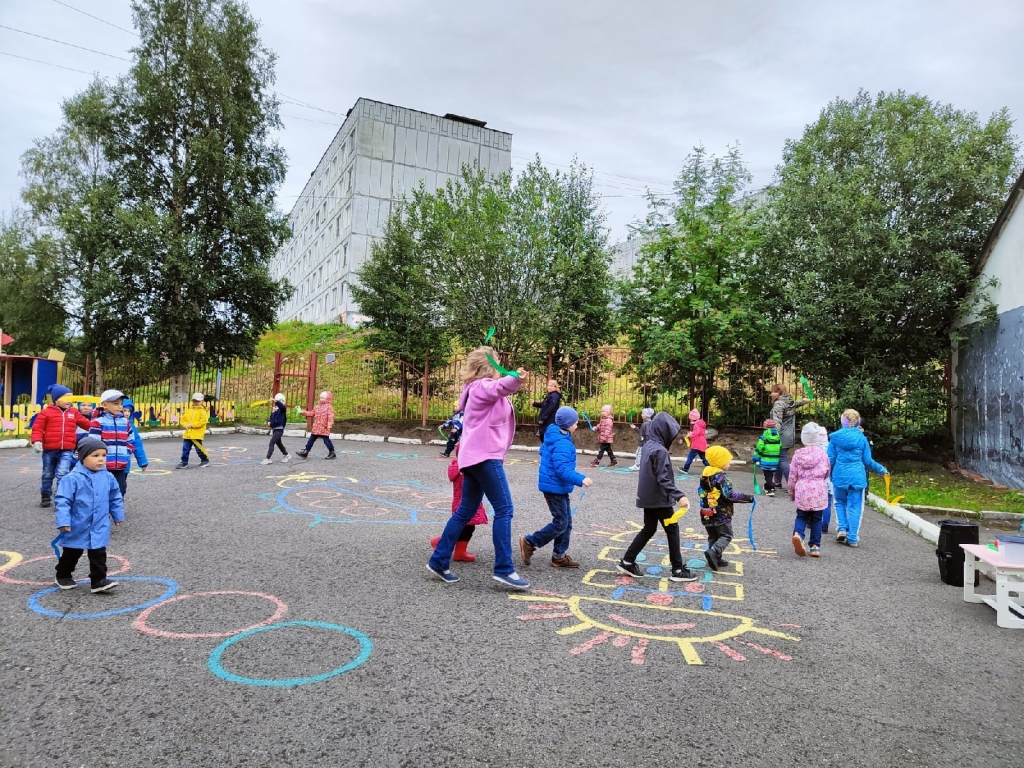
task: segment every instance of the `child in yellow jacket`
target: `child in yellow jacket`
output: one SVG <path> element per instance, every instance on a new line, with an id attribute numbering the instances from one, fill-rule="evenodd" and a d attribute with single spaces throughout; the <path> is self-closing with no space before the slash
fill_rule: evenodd
<path id="1" fill-rule="evenodd" d="M 197 392 L 192 397 L 190 405 L 181 416 L 180 425 L 184 429 L 181 462 L 176 468 L 187 468 L 191 451 L 194 446 L 200 461 L 200 468 L 206 467 L 210 464 L 209 455 L 203 444 L 209 415 L 204 402 L 204 394 Z"/>

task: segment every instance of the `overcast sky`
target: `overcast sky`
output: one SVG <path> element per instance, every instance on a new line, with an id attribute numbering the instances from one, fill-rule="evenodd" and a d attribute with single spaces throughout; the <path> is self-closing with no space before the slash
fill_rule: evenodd
<path id="1" fill-rule="evenodd" d="M 339 117 L 361 96 L 437 114 L 452 112 L 487 121 L 489 127 L 513 133 L 513 167 L 518 169 L 537 152 L 547 164 L 567 164 L 575 154 L 597 172 L 614 240 L 625 236 L 626 224 L 645 210 L 644 187 L 665 192 L 690 148 L 700 142 L 715 154 L 738 142 L 754 176 L 754 189 L 769 184 L 786 138 L 796 138 L 830 100 L 868 91 L 905 89 L 987 116 L 1005 105 L 1017 121 L 1024 117 L 1024 7 L 1022 0 L 667 0 L 563 0 L 488 2 L 477 0 L 250 0 L 251 13 L 261 22 L 264 42 L 278 54 L 277 88 L 282 95 L 327 111 L 284 103 L 281 110 L 286 130 L 279 136 L 291 164 L 280 204 L 288 211 L 337 128 Z M 130 63 L 0 28 L 0 209 L 8 210 L 20 200 L 20 153 L 60 124 L 60 101 L 86 86 L 92 72 L 112 78 L 126 71 Z M 68 5 L 130 30 L 132 26 L 129 0 L 0 0 L 0 24 L 127 59 L 134 36 L 70 9 Z M 11 55 L 57 64 L 79 72 L 15 58 Z"/>

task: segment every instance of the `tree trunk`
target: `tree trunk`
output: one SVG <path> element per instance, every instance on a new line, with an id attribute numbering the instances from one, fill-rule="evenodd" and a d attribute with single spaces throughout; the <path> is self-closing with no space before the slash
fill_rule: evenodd
<path id="1" fill-rule="evenodd" d="M 106 389 L 105 382 L 105 367 L 102 359 L 97 353 L 94 357 L 94 372 L 93 376 L 94 392 L 97 396 Z"/>

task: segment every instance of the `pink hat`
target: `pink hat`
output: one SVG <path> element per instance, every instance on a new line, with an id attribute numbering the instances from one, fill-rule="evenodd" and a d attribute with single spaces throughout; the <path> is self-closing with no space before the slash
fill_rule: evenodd
<path id="1" fill-rule="evenodd" d="M 694 409 L 689 412 L 689 421 L 696 421 L 700 419 L 700 414 L 698 410 Z"/>
<path id="2" fill-rule="evenodd" d="M 775 420 L 769 418 L 764 421 L 762 426 L 765 428 L 775 428 L 777 425 Z"/>

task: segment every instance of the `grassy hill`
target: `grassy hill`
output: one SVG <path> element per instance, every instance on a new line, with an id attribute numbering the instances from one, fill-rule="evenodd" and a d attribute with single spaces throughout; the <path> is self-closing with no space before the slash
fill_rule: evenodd
<path id="1" fill-rule="evenodd" d="M 276 325 L 273 329 L 262 336 L 257 349 L 257 360 L 272 360 L 275 353 L 280 352 L 285 355 L 304 352 L 317 347 L 323 347 L 325 351 L 341 352 L 345 350 L 361 348 L 363 333 L 340 324 L 325 324 L 319 325 L 298 321 L 291 321 Z"/>

